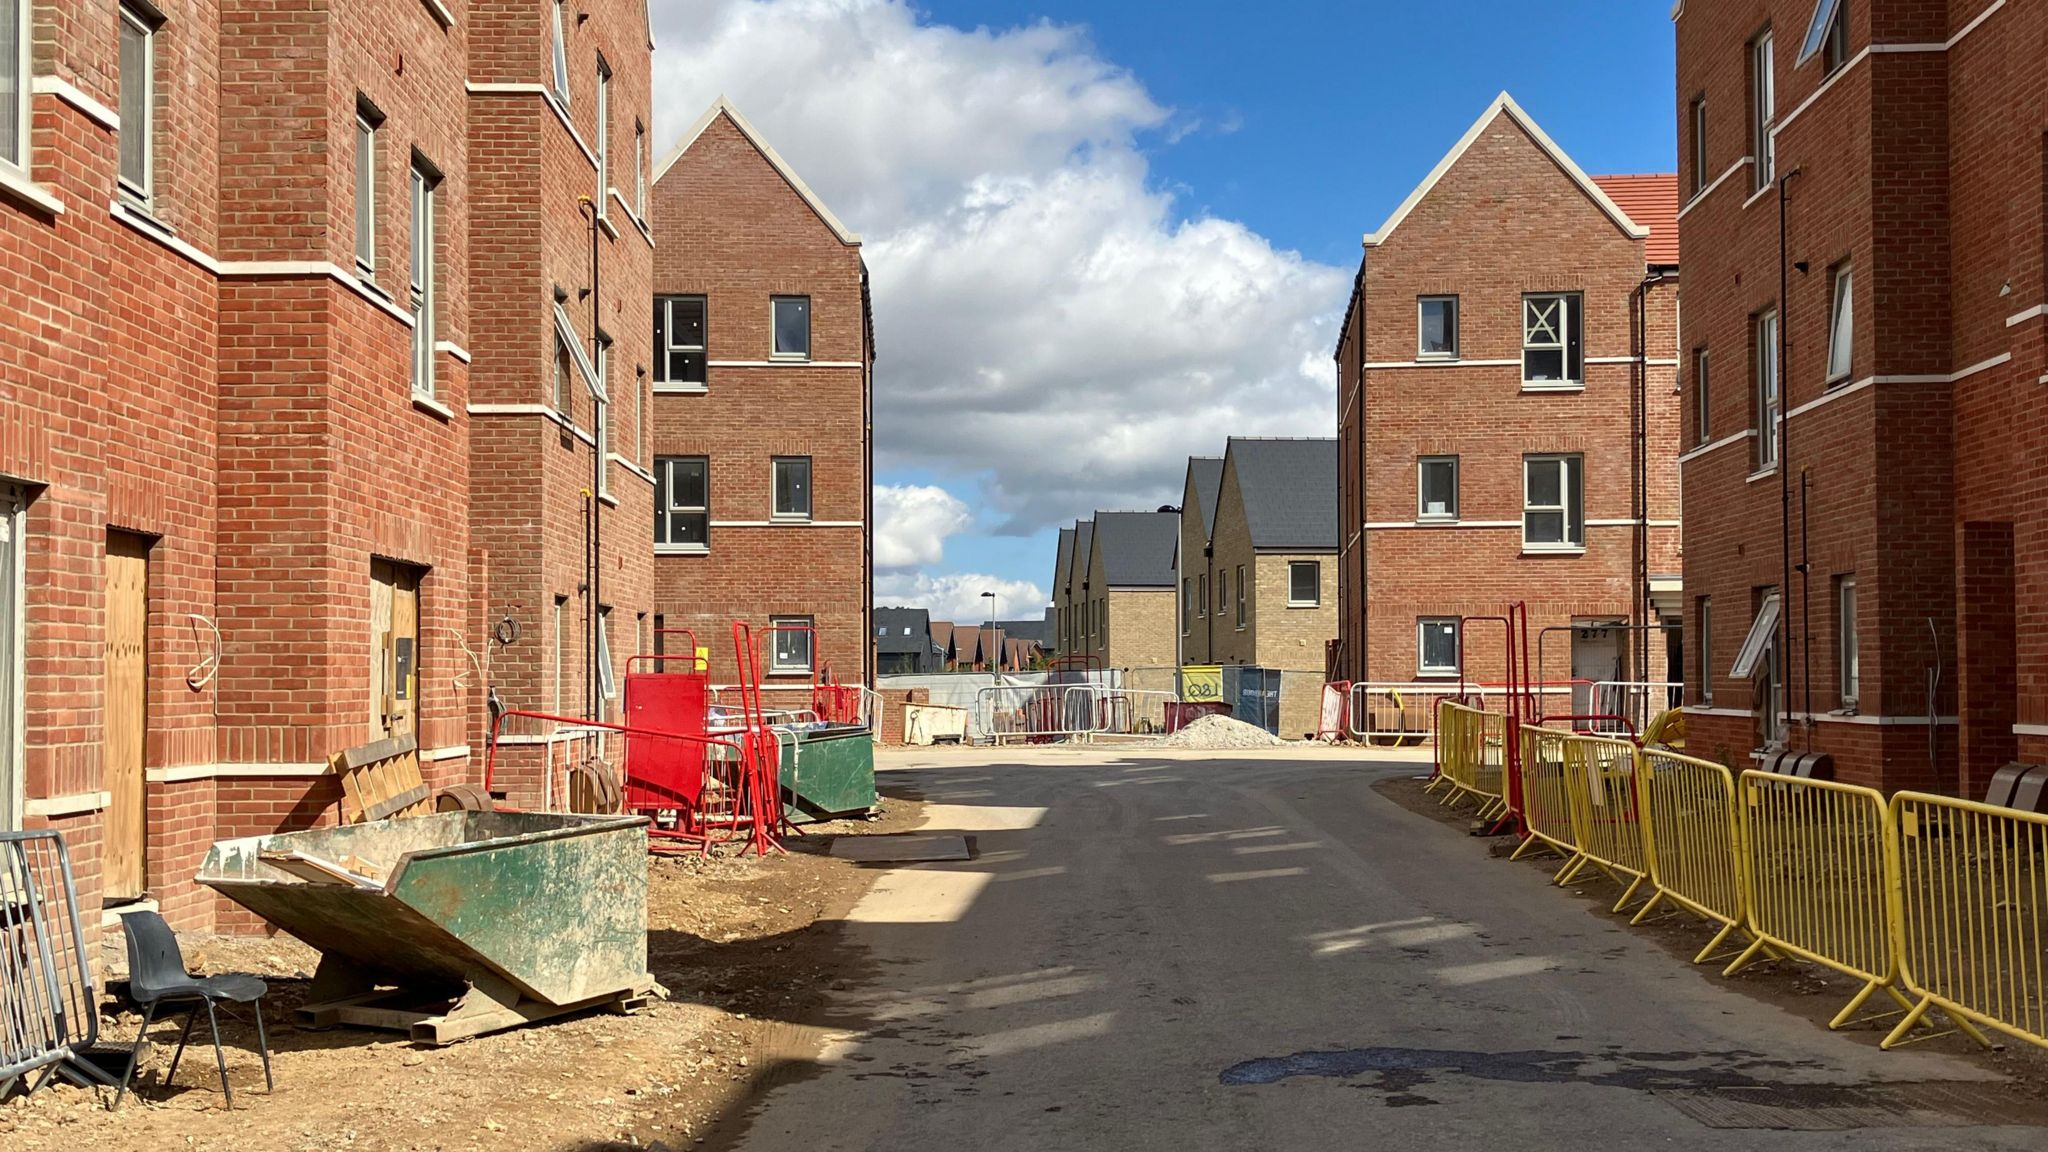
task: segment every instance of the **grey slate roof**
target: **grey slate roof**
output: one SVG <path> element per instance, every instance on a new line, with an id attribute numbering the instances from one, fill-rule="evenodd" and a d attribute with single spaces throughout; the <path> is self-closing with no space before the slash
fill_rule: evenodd
<path id="1" fill-rule="evenodd" d="M 1076 530 L 1072 527 L 1059 529 L 1054 578 L 1050 591 L 1056 598 L 1069 583 Z"/>
<path id="2" fill-rule="evenodd" d="M 1189 486 L 1193 491 L 1201 513 L 1205 532 L 1213 537 L 1214 526 L 1224 466 L 1223 458 L 1192 457 L 1189 461 Z"/>
<path id="3" fill-rule="evenodd" d="M 928 609 L 888 607 L 873 609 L 872 620 L 877 632 L 876 638 L 877 652 L 884 654 L 921 654 L 929 652 L 932 641 Z"/>
<path id="4" fill-rule="evenodd" d="M 1041 618 L 998 621 L 1005 637 L 1032 642 L 1040 647 L 1051 648 L 1052 631 L 1046 618 Z"/>
<path id="5" fill-rule="evenodd" d="M 1271 439 L 1231 438 L 1227 449 L 1255 549 L 1288 550 L 1333 550 L 1337 548 L 1337 445 L 1334 439 Z"/>
<path id="6" fill-rule="evenodd" d="M 1076 522 L 1072 565 L 1069 580 L 1072 590 L 1077 593 L 1087 580 L 1087 574 L 1090 569 L 1093 544 L 1093 521 L 1084 520 Z"/>
<path id="7" fill-rule="evenodd" d="M 1110 587 L 1174 587 L 1176 583 L 1174 563 L 1180 517 L 1172 513 L 1148 512 L 1097 512 L 1094 522 L 1096 549 L 1102 552 L 1105 583 Z M 1332 479 L 1334 483 L 1334 455 L 1332 461 Z"/>

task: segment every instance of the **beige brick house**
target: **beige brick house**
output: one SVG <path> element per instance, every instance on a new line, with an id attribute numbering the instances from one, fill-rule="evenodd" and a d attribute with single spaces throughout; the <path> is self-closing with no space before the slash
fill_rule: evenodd
<path id="1" fill-rule="evenodd" d="M 1250 664 L 1271 669 L 1322 672 L 1326 643 L 1336 635 L 1337 463 L 1335 439 L 1232 439 L 1217 470 L 1215 488 L 1203 493 L 1206 461 L 1190 461 L 1189 501 L 1205 500 L 1195 513 L 1209 525 L 1200 546 L 1195 543 L 1196 519 L 1183 504 L 1184 560 L 1176 582 L 1182 591 L 1183 653 L 1188 664 Z"/>
<path id="2" fill-rule="evenodd" d="M 1107 668 L 1171 668 L 1176 661 L 1174 552 L 1180 519 L 1171 512 L 1097 512 L 1092 522 L 1077 525 L 1076 541 L 1077 557 L 1084 538 L 1087 546 L 1085 579 L 1074 589 L 1069 611 L 1082 616 L 1083 650 L 1091 662 Z"/>

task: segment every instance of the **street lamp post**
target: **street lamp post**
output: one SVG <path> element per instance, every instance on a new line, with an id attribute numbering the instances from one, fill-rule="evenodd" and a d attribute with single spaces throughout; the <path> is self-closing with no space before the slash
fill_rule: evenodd
<path id="1" fill-rule="evenodd" d="M 990 659 L 990 669 L 993 677 L 999 684 L 1001 671 L 1000 667 L 1002 656 L 1002 642 L 997 616 L 997 603 L 996 594 L 992 591 L 984 591 L 981 596 L 989 601 L 989 613 L 990 631 L 994 651 Z"/>

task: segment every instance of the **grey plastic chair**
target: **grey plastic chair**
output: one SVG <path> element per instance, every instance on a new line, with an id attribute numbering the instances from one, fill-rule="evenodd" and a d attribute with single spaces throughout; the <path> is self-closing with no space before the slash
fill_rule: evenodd
<path id="1" fill-rule="evenodd" d="M 253 976 L 232 974 L 196 979 L 188 973 L 176 937 L 159 914 L 143 910 L 123 917 L 129 961 L 130 995 L 144 1010 L 144 1020 L 112 1107 L 117 1107 L 131 1083 L 146 1035 L 160 1009 L 184 1007 L 188 1014 L 177 1049 L 162 1083 L 172 1082 L 197 1015 L 202 1009 L 208 1014 L 222 1088 L 229 1109 L 233 1103 L 226 1070 L 215 1005 L 225 1003 L 252 1005 L 268 1091 L 274 1090 L 262 1012 L 262 999 L 267 993 L 267 983 Z"/>

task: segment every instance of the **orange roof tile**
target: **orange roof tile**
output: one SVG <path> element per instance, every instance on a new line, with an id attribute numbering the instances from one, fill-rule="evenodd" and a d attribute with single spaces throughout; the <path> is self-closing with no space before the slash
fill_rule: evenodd
<path id="1" fill-rule="evenodd" d="M 1678 264 L 1680 260 L 1678 178 L 1675 173 L 1661 174 L 1593 176 L 1592 181 L 1634 221 L 1650 230 L 1650 236 L 1645 242 L 1645 258 L 1647 264 Z"/>

